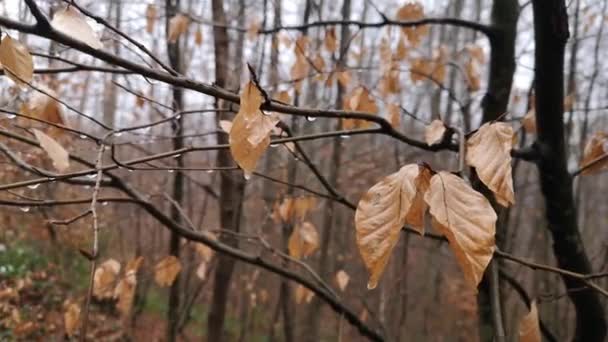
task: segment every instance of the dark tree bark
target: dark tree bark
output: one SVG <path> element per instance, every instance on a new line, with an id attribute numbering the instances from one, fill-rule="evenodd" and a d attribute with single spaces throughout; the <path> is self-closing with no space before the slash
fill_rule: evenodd
<path id="1" fill-rule="evenodd" d="M 181 276 L 178 274 L 169 291 L 168 307 L 167 314 L 167 341 L 170 342 L 176 341 L 178 330 L 180 310 L 181 294 Z M 172 188 L 172 196 L 177 204 L 182 205 L 184 198 L 184 175 L 178 170 L 184 166 L 183 156 L 178 156 L 176 159 L 177 170 L 173 179 Z M 172 42 L 167 42 L 167 50 L 170 66 L 179 73 L 181 73 L 181 53 L 179 44 L 179 40 Z M 184 117 L 182 116 L 172 123 L 172 133 L 174 136 L 172 143 L 174 149 L 181 149 L 184 145 L 182 136 L 183 132 Z M 183 109 L 183 88 L 179 87 L 172 87 L 172 105 L 174 113 Z M 166 0 L 166 29 L 168 35 L 169 21 L 179 10 L 179 0 Z M 169 254 L 179 258 L 180 254 L 180 238 L 177 233 L 172 232 L 170 237 Z M 181 215 L 178 208 L 172 204 L 171 209 L 171 219 L 179 223 L 181 221 Z"/>
<path id="2" fill-rule="evenodd" d="M 553 238 L 553 248 L 559 267 L 586 274 L 593 271 L 579 232 L 573 194 L 572 179 L 567 168 L 565 133 L 563 118 L 564 106 L 564 57 L 565 45 L 569 35 L 566 4 L 564 0 L 533 0 L 535 39 L 535 75 L 537 138 L 536 146 L 539 154 L 538 166 L 540 177 L 541 189 L 544 196 L 547 224 Z M 576 314 L 576 329 L 573 341 L 604 341 L 606 334 L 605 314 L 600 302 L 599 295 L 579 281 L 566 277 L 562 277 L 570 299 L 574 305 Z"/>
<path id="3" fill-rule="evenodd" d="M 223 331 L 230 284 L 234 268 L 235 259 L 219 254 L 217 268 L 215 272 L 212 301 L 207 323 L 208 341 L 224 341 Z M 238 232 L 241 215 L 244 187 L 245 183 L 242 172 L 221 172 L 220 177 L 220 197 L 219 201 L 220 221 L 222 229 Z M 226 88 L 229 84 L 228 68 L 229 56 L 229 38 L 226 26 L 217 25 L 213 27 L 215 68 L 215 82 L 219 87 Z M 212 0 L 212 14 L 215 22 L 221 24 L 227 24 L 225 11 L 223 5 L 223 0 Z M 233 166 L 233 160 L 228 150 L 220 150 L 217 154 L 217 166 Z M 234 236 L 229 234 L 222 234 L 219 238 L 224 243 L 235 247 L 239 244 Z M 218 132 L 217 139 L 218 144 L 228 144 L 228 135 Z M 225 106 L 222 100 L 216 100 L 216 108 L 220 109 Z M 228 113 L 217 113 L 218 120 L 226 118 Z"/>

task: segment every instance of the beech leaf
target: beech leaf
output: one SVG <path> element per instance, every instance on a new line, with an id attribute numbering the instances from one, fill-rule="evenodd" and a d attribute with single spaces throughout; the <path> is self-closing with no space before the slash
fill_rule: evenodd
<path id="1" fill-rule="evenodd" d="M 67 151 L 55 140 L 41 131 L 36 129 L 32 129 L 37 139 L 41 146 L 52 160 L 54 166 L 58 171 L 63 172 L 69 168 L 69 155 Z"/>
<path id="2" fill-rule="evenodd" d="M 101 49 L 103 46 L 101 42 L 92 28 L 85 19 L 85 17 L 72 6 L 68 6 L 68 7 L 55 13 L 51 22 L 51 26 L 58 31 L 84 43 L 95 49 Z"/>
<path id="3" fill-rule="evenodd" d="M 529 313 L 524 316 L 519 322 L 519 342 L 541 342 L 541 335 L 539 321 L 537 306 L 535 301 L 532 301 Z"/>
<path id="4" fill-rule="evenodd" d="M 308 222 L 303 222 L 303 223 L 296 225 L 293 230 L 288 242 L 289 255 L 297 259 L 311 255 L 319 246 L 319 237 L 316 229 L 312 223 Z"/>
<path id="5" fill-rule="evenodd" d="M 59 97 L 54 90 L 50 89 L 43 85 L 38 85 L 37 88 L 45 92 L 36 91 L 32 94 L 27 103 L 24 104 L 21 108 L 21 112 L 24 114 L 47 121 L 58 124 L 64 124 L 61 106 L 59 102 L 55 99 Z"/>
<path id="6" fill-rule="evenodd" d="M 17 85 L 22 86 L 32 81 L 33 75 L 33 59 L 27 48 L 18 41 L 13 39 L 8 35 L 4 35 L 0 44 L 0 62 L 5 70 L 5 74 L 14 81 Z"/>
<path id="7" fill-rule="evenodd" d="M 100 299 L 104 299 L 113 297 L 114 293 L 114 285 L 118 277 L 121 267 L 120 263 L 114 259 L 109 259 L 97 267 L 94 273 L 93 294 L 96 298 Z"/>
<path id="8" fill-rule="evenodd" d="M 348 284 L 350 279 L 349 275 L 343 270 L 339 270 L 336 274 L 335 276 L 336 282 L 341 291 L 344 291 Z"/>
<path id="9" fill-rule="evenodd" d="M 172 17 L 169 21 L 169 29 L 167 35 L 167 39 L 170 43 L 174 43 L 178 40 L 180 36 L 186 32 L 190 23 L 190 19 L 185 15 L 180 13 Z"/>
<path id="10" fill-rule="evenodd" d="M 515 201 L 514 196 L 511 159 L 510 153 L 513 146 L 513 141 L 514 133 L 510 124 L 501 122 L 495 122 L 482 125 L 477 132 L 472 135 L 467 141 L 467 146 L 466 161 L 469 166 L 475 167 L 479 179 L 493 192 L 498 203 L 506 208 Z"/>
<path id="11" fill-rule="evenodd" d="M 435 119 L 430 124 L 425 127 L 425 142 L 429 145 L 433 145 L 438 143 L 442 141 L 445 133 L 446 132 L 446 128 L 442 121 Z"/>
<path id="12" fill-rule="evenodd" d="M 426 207 L 422 196 L 427 189 L 430 176 L 430 171 L 424 167 L 414 164 L 410 164 L 403 167 L 397 172 L 386 177 L 369 189 L 359 202 L 355 215 L 356 238 L 359 251 L 370 274 L 368 285 L 369 290 L 375 288 L 379 279 L 385 268 L 392 251 L 398 240 L 399 234 L 405 224 L 412 223 L 419 232 L 423 232 L 422 218 Z"/>
<path id="13" fill-rule="evenodd" d="M 180 262 L 178 258 L 172 255 L 169 255 L 156 264 L 155 269 L 155 280 L 158 285 L 162 287 L 167 287 L 172 285 L 176 278 L 182 267 Z"/>
<path id="14" fill-rule="evenodd" d="M 64 324 L 66 335 L 71 338 L 76 332 L 78 328 L 80 315 L 80 306 L 76 303 L 72 303 L 68 305 L 67 309 L 64 314 Z"/>
<path id="15" fill-rule="evenodd" d="M 604 132 L 598 131 L 593 134 L 586 144 L 581 162 L 580 167 L 585 169 L 580 174 L 587 175 L 597 173 L 608 169 L 608 157 L 605 156 L 608 154 L 608 135 Z"/>
<path id="16" fill-rule="evenodd" d="M 430 186 L 424 197 L 425 202 L 429 205 L 430 213 L 433 218 L 433 225 L 446 236 L 460 266 L 463 271 L 466 280 L 475 290 L 479 283 L 485 270 L 491 259 L 495 248 L 495 225 L 497 217 L 489 201 L 461 178 L 445 171 L 441 171 L 433 176 L 430 181 Z"/>

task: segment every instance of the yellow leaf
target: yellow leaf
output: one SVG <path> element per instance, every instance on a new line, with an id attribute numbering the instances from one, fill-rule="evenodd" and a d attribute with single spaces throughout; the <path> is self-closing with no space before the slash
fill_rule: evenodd
<path id="1" fill-rule="evenodd" d="M 429 145 L 433 145 L 438 143 L 442 141 L 446 130 L 445 126 L 441 120 L 435 119 L 430 124 L 425 127 L 425 142 Z"/>
<path id="2" fill-rule="evenodd" d="M 75 303 L 69 304 L 65 313 L 64 314 L 64 325 L 66 333 L 71 338 L 76 332 L 78 328 L 80 315 L 80 309 L 79 305 Z"/>
<path id="3" fill-rule="evenodd" d="M 343 270 L 339 270 L 336 274 L 335 276 L 336 282 L 341 291 L 344 291 L 349 282 L 350 278 L 348 274 Z"/>
<path id="4" fill-rule="evenodd" d="M 167 40 L 172 43 L 176 42 L 180 37 L 183 34 L 187 32 L 190 21 L 189 17 L 185 15 L 180 13 L 172 17 L 169 22 L 169 27 L 167 36 Z"/>
<path id="5" fill-rule="evenodd" d="M 531 134 L 535 134 L 536 132 L 536 124 L 535 111 L 534 109 L 530 109 L 523 118 L 521 123 L 524 128 L 525 132 Z"/>
<path id="6" fill-rule="evenodd" d="M 514 133 L 510 124 L 502 122 L 496 122 L 483 124 L 467 141 L 467 146 L 466 161 L 469 166 L 475 167 L 477 174 L 482 182 L 493 192 L 497 202 L 502 206 L 507 207 L 515 201 L 514 196 L 511 161 L 511 150 L 513 146 Z"/>
<path id="7" fill-rule="evenodd" d="M 169 255 L 156 264 L 155 269 L 155 280 L 158 285 L 162 287 L 167 287 L 172 285 L 176 278 L 182 267 L 180 262 L 178 258 L 174 256 Z"/>
<path id="8" fill-rule="evenodd" d="M 430 213 L 433 218 L 433 226 L 446 236 L 467 281 L 471 287 L 475 289 L 479 283 L 485 270 L 491 259 L 495 248 L 495 225 L 497 217 L 491 205 L 485 197 L 471 188 L 464 180 L 448 172 L 442 171 L 431 177 L 430 186 L 424 197 L 430 209 Z"/>
<path id="9" fill-rule="evenodd" d="M 23 86 L 32 81 L 33 75 L 33 60 L 27 48 L 18 41 L 12 39 L 9 35 L 5 34 L 0 44 L 0 62 L 5 70 L 5 74 L 15 82 L 18 86 Z"/>
<path id="10" fill-rule="evenodd" d="M 296 225 L 293 230 L 288 242 L 288 249 L 291 256 L 297 259 L 311 255 L 318 247 L 319 243 L 319 237 L 315 227 L 310 222 L 304 222 L 304 223 Z"/>
<path id="11" fill-rule="evenodd" d="M 422 197 L 417 198 L 418 193 L 424 194 L 426 190 L 430 176 L 430 170 L 415 164 L 410 164 L 403 167 L 397 172 L 386 177 L 369 189 L 359 202 L 355 214 L 356 240 L 359 251 L 370 274 L 368 288 L 372 289 L 376 287 L 377 283 L 387 264 L 392 251 L 398 240 L 400 232 L 404 225 L 408 223 L 408 215 L 415 220 L 416 227 L 422 234 L 423 228 L 418 219 L 425 211 L 424 203 L 414 205 L 415 201 L 422 202 Z M 412 211 L 413 207 L 416 212 Z"/>
<path id="12" fill-rule="evenodd" d="M 41 146 L 45 151 L 51 159 L 53 161 L 53 165 L 58 171 L 63 172 L 69 168 L 69 155 L 67 151 L 56 141 L 41 131 L 34 129 L 32 129 L 37 139 Z"/>
<path id="13" fill-rule="evenodd" d="M 145 15 L 146 17 L 146 31 L 149 33 L 153 33 L 154 28 L 157 17 L 157 10 L 155 5 L 153 4 L 148 4 Z"/>
<path id="14" fill-rule="evenodd" d="M 97 267 L 94 273 L 93 294 L 96 298 L 101 299 L 112 298 L 114 291 L 114 286 L 121 268 L 121 266 L 119 262 L 113 259 L 109 259 Z"/>
<path id="15" fill-rule="evenodd" d="M 519 333 L 519 342 L 541 342 L 541 335 L 539 321 L 537 306 L 535 301 L 532 301 L 529 313 L 527 314 L 520 320 L 518 329 Z"/>
<path id="16" fill-rule="evenodd" d="M 60 32 L 84 43 L 95 49 L 101 49 L 103 46 L 101 42 L 92 28 L 87 22 L 82 14 L 76 10 L 74 6 L 68 6 L 68 7 L 55 13 L 52 20 L 51 24 L 53 28 Z"/>
<path id="17" fill-rule="evenodd" d="M 598 131 L 593 134 L 586 144 L 580 166 L 582 168 L 586 168 L 582 172 L 583 175 L 587 175 L 597 173 L 608 169 L 608 158 L 606 158 L 606 154 L 608 154 L 608 135 L 604 132 Z M 598 162 L 602 157 L 604 159 Z"/>
<path id="18" fill-rule="evenodd" d="M 335 29 L 334 27 L 331 27 L 326 29 L 325 34 L 324 45 L 327 51 L 331 53 L 334 53 L 337 49 L 337 45 Z"/>

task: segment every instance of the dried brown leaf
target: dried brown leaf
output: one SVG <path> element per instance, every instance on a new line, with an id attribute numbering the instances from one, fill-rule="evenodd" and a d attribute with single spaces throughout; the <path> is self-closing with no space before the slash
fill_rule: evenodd
<path id="1" fill-rule="evenodd" d="M 288 248 L 290 256 L 297 259 L 311 255 L 319 246 L 319 236 L 313 224 L 309 222 L 303 222 L 303 223 L 296 225 L 293 230 L 288 242 Z"/>
<path id="2" fill-rule="evenodd" d="M 158 285 L 162 287 L 167 287 L 172 285 L 180 271 L 182 267 L 180 262 L 178 258 L 174 256 L 169 255 L 156 264 L 155 269 L 155 280 Z"/>
<path id="3" fill-rule="evenodd" d="M 493 192 L 498 203 L 506 208 L 515 201 L 514 196 L 511 160 L 511 150 L 513 146 L 514 133 L 510 124 L 502 122 L 495 122 L 482 125 L 467 141 L 467 146 L 466 161 L 469 166 L 475 167 L 479 179 Z"/>
<path id="4" fill-rule="evenodd" d="M 51 22 L 53 28 L 69 36 L 86 44 L 95 49 L 101 49 L 103 46 L 97 35 L 92 28 L 87 22 L 82 14 L 76 10 L 75 6 L 68 6 L 68 7 L 55 13 Z"/>
<path id="5" fill-rule="evenodd" d="M 349 275 L 343 270 L 340 270 L 336 273 L 335 278 L 336 282 L 341 291 L 344 291 L 348 284 L 350 279 Z"/>
<path id="6" fill-rule="evenodd" d="M 18 86 L 24 86 L 32 81 L 33 75 L 33 59 L 27 48 L 18 41 L 12 39 L 9 35 L 5 34 L 0 43 L 0 62 L 7 76 L 13 80 Z"/>
<path id="7" fill-rule="evenodd" d="M 429 145 L 433 145 L 438 143 L 442 141 L 446 130 L 445 126 L 441 120 L 435 119 L 430 124 L 425 127 L 425 142 Z"/>
<path id="8" fill-rule="evenodd" d="M 180 37 L 182 35 L 187 32 L 190 22 L 190 18 L 185 15 L 180 13 L 172 17 L 169 22 L 169 28 L 167 36 L 167 40 L 172 43 L 176 42 Z"/>
<path id="9" fill-rule="evenodd" d="M 539 321 L 537 306 L 535 301 L 532 301 L 529 313 L 524 316 L 519 322 L 519 342 L 542 342 Z"/>
<path id="10" fill-rule="evenodd" d="M 355 215 L 356 237 L 358 249 L 370 274 L 368 288 L 375 288 L 380 277 L 398 240 L 399 234 L 404 225 L 408 223 L 408 216 L 414 207 L 416 212 L 412 212 L 411 216 L 418 225 L 418 217 L 424 213 L 424 204 L 415 204 L 418 192 L 422 193 L 426 190 L 430 173 L 427 169 L 416 164 L 410 164 L 403 167 L 397 172 L 386 177 L 369 189 L 359 202 Z M 422 232 L 423 226 L 419 225 L 417 229 Z M 423 199 L 419 197 L 418 202 Z"/>
<path id="11" fill-rule="evenodd" d="M 58 142 L 41 131 L 36 129 L 32 129 L 38 141 L 47 154 L 51 158 L 53 165 L 58 171 L 63 172 L 69 168 L 69 154 Z"/>
<path id="12" fill-rule="evenodd" d="M 580 164 L 580 168 L 584 169 L 580 174 L 586 175 L 593 174 L 608 170 L 608 134 L 601 131 L 596 131 L 591 137 L 586 144 L 583 154 L 583 157 Z"/>
<path id="13" fill-rule="evenodd" d="M 471 287 L 476 289 L 486 268 L 492 257 L 495 247 L 495 225 L 497 217 L 491 205 L 485 197 L 473 189 L 462 179 L 448 172 L 442 171 L 431 177 L 430 186 L 424 197 L 430 209 L 430 213 L 433 218 L 433 226 L 446 236 L 467 281 Z"/>

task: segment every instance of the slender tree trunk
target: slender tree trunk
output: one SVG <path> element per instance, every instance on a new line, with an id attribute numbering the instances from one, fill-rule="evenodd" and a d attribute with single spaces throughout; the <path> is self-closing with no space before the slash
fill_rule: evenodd
<path id="1" fill-rule="evenodd" d="M 225 255 L 218 255 L 218 264 L 215 272 L 212 301 L 207 323 L 208 341 L 224 341 L 223 331 L 230 286 L 235 260 Z M 221 229 L 238 232 L 241 215 L 244 187 L 245 183 L 242 172 L 221 172 L 220 177 L 220 195 L 219 204 Z M 217 25 L 213 27 L 215 65 L 215 83 L 220 87 L 230 86 L 228 69 L 229 53 L 229 36 L 225 26 Z M 223 0 L 212 0 L 212 15 L 215 23 L 227 25 L 225 10 L 223 6 Z M 219 150 L 216 162 L 218 166 L 232 166 L 233 162 L 229 150 Z M 219 238 L 223 243 L 236 247 L 239 243 L 232 234 L 221 234 Z M 218 133 L 217 138 L 218 144 L 228 144 L 228 138 L 225 133 Z M 217 120 L 228 118 L 227 113 L 217 113 Z M 216 108 L 221 109 L 225 107 L 223 101 L 217 100 Z"/>
<path id="2" fill-rule="evenodd" d="M 548 228 L 553 238 L 553 250 L 560 268 L 587 274 L 593 271 L 582 240 L 579 231 L 573 193 L 572 178 L 567 169 L 565 130 L 563 117 L 564 111 L 564 57 L 565 45 L 569 35 L 566 4 L 564 0 L 533 0 L 535 39 L 535 74 L 537 138 L 536 148 L 539 154 L 538 166 L 542 193 L 544 197 Z M 605 312 L 601 305 L 599 295 L 579 281 L 566 277 L 562 277 L 576 311 L 576 328 L 573 340 L 583 342 L 605 341 L 606 333 Z"/>
<path id="3" fill-rule="evenodd" d="M 328 201 L 324 215 L 321 236 L 320 246 L 319 273 L 322 278 L 327 279 L 331 269 L 329 266 L 329 253 L 332 237 L 332 233 L 334 226 L 335 202 Z M 314 297 L 310 306 L 308 321 L 308 332 L 306 336 L 306 341 L 320 341 L 321 302 L 317 297 Z M 333 187 L 337 184 L 340 169 L 342 150 L 342 141 L 340 137 L 334 138 L 331 162 L 329 166 L 330 172 L 328 180 Z M 350 28 L 346 25 L 342 25 L 340 33 L 339 58 L 336 68 L 341 70 L 346 64 L 348 46 L 350 39 Z M 343 20 L 349 20 L 351 11 L 351 0 L 344 0 L 341 12 Z M 338 82 L 336 82 L 338 89 L 335 104 L 336 108 L 341 108 L 343 96 L 346 89 Z M 341 123 L 338 121 L 336 130 L 341 130 Z"/>
<path id="4" fill-rule="evenodd" d="M 517 29 L 517 23 L 519 15 L 519 5 L 517 0 L 494 0 L 492 10 L 492 24 L 494 28 L 494 34 L 491 38 L 491 54 L 488 90 L 483 99 L 483 114 L 482 123 L 497 119 L 506 112 L 508 105 L 515 67 L 515 44 Z M 480 341 L 504 341 L 505 335 L 502 314 L 500 288 L 498 273 L 498 263 L 494 259 L 490 264 L 486 273 L 480 284 L 478 296 L 478 308 L 480 335 Z M 506 225 L 504 209 L 496 204 L 492 194 L 479 180 L 476 174 L 472 171 L 472 180 L 473 186 L 490 200 L 499 217 L 497 224 L 497 245 L 503 247 Z"/>
<path id="5" fill-rule="evenodd" d="M 172 342 L 176 341 L 178 330 L 180 310 L 181 292 L 181 276 L 178 274 L 169 291 L 169 295 L 167 317 L 167 341 Z M 176 159 L 177 170 L 173 179 L 172 186 L 172 196 L 176 203 L 181 206 L 184 199 L 184 178 L 182 173 L 179 169 L 184 167 L 183 157 L 179 155 Z M 181 53 L 178 39 L 178 41 L 167 43 L 167 50 L 170 66 L 179 73 L 181 73 Z M 183 132 L 184 116 L 181 116 L 172 123 L 172 133 L 175 137 L 172 139 L 173 149 L 181 149 L 184 145 L 182 136 Z M 183 108 L 183 90 L 179 87 L 173 87 L 172 92 L 172 105 L 174 113 L 181 111 Z M 166 0 L 166 30 L 168 35 L 169 19 L 179 12 L 179 0 Z M 180 236 L 172 231 L 170 238 L 169 254 L 179 258 L 180 254 Z M 177 222 L 181 222 L 181 215 L 179 211 L 175 206 L 171 206 L 171 219 Z"/>

